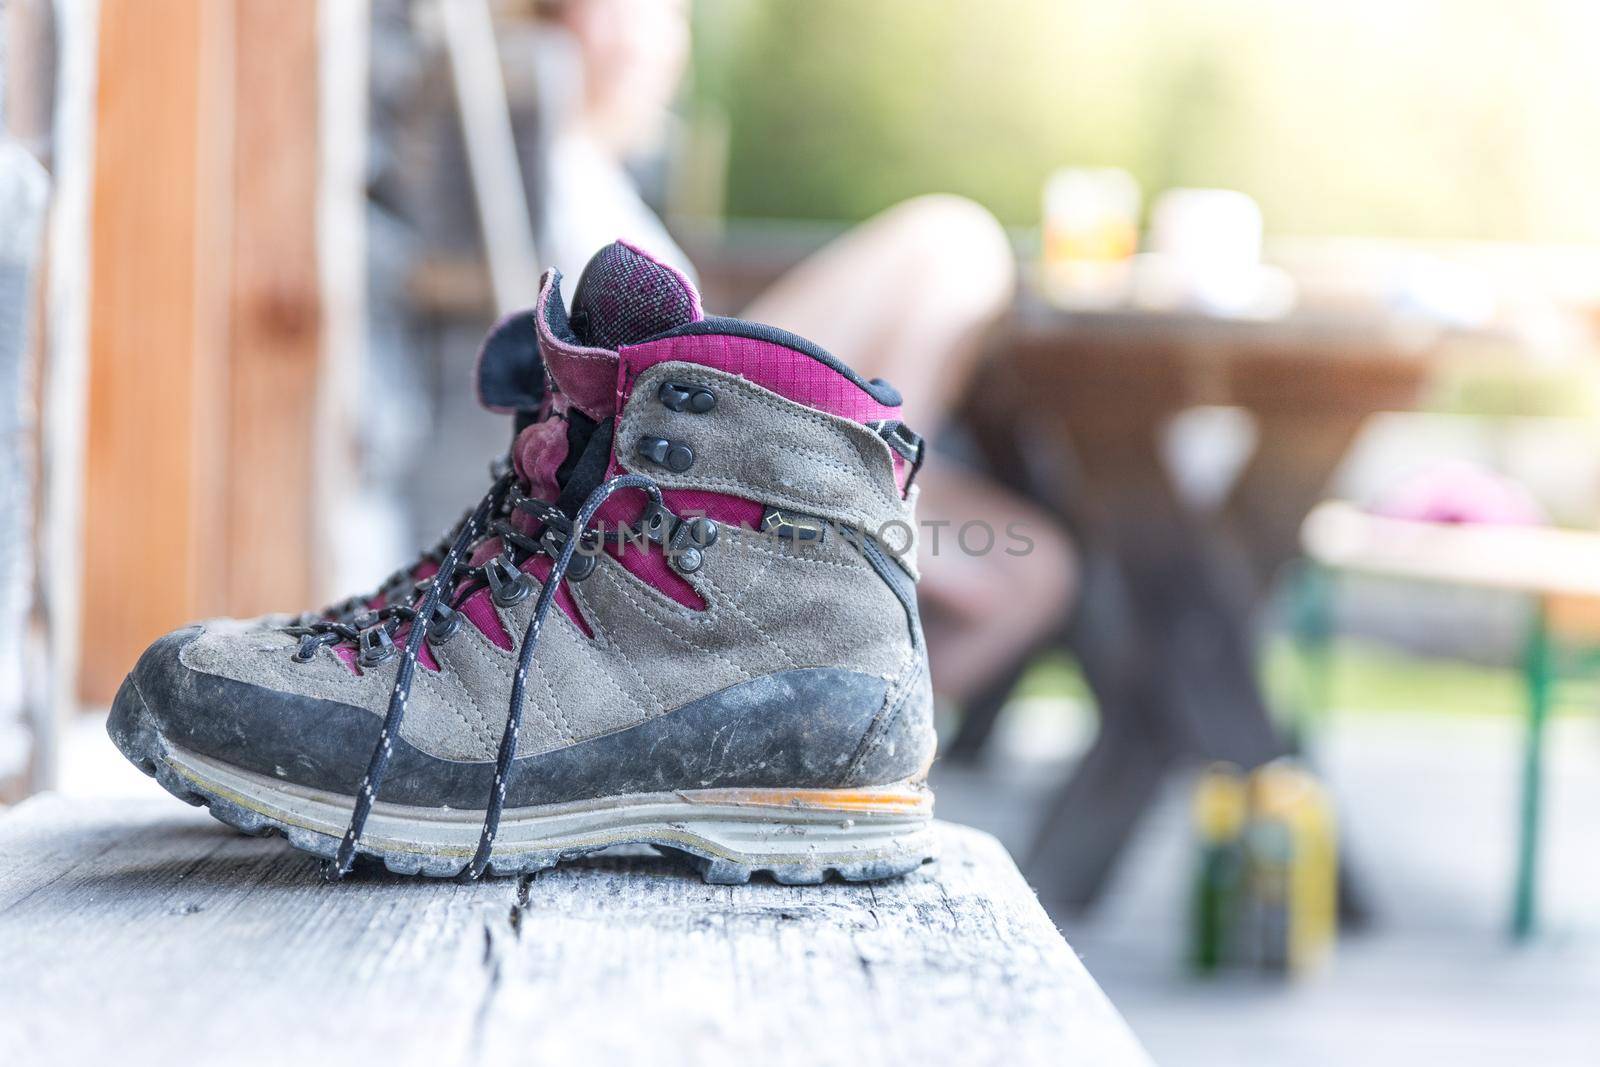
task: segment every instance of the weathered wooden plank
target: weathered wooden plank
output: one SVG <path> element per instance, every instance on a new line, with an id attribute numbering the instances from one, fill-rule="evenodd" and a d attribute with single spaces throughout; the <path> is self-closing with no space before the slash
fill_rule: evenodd
<path id="1" fill-rule="evenodd" d="M 314 860 L 285 848 L 283 842 L 237 836 L 202 814 L 159 803 L 85 805 L 44 797 L 29 801 L 0 820 L 0 1043 L 6 1063 L 124 1063 L 362 1062 L 381 1053 L 394 1065 L 455 1063 L 469 1043 L 489 975 L 483 964 L 487 926 L 506 926 L 516 887 L 496 883 L 474 886 L 380 878 L 331 886 L 322 882 Z"/>
<path id="2" fill-rule="evenodd" d="M 418 1063 L 553 1062 L 568 1054 L 585 1062 L 854 1064 L 884 1062 L 1144 1063 L 1142 1050 L 1054 928 L 998 843 L 972 830 L 944 825 L 942 862 L 900 882 L 855 886 L 710 886 L 655 855 L 607 855 L 526 878 L 469 885 L 368 875 L 330 887 L 312 861 L 276 841 L 238 837 L 203 816 L 161 803 L 70 802 L 45 796 L 0 819 L 0 1041 L 7 1062 L 282 1062 L 301 1055 L 322 1062 Z"/>

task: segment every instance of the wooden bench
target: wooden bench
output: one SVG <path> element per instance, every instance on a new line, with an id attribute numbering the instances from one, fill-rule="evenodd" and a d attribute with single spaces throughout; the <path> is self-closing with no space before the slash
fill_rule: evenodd
<path id="1" fill-rule="evenodd" d="M 314 861 L 276 840 L 241 837 L 196 812 L 159 801 L 77 801 L 44 795 L 0 817 L 0 1060 L 13 1067 L 36 1063 L 192 1064 L 269 1062 L 419 1064 L 460 1063 L 958 1063 L 1145 1064 L 1148 1058 L 1046 915 L 1000 844 L 983 833 L 943 823 L 941 861 L 899 882 L 811 887 L 709 885 L 651 853 L 603 856 L 531 876 L 469 884 L 366 874 L 335 885 L 323 882 Z"/>
<path id="2" fill-rule="evenodd" d="M 1511 934 L 1518 940 L 1531 936 L 1536 928 L 1538 854 L 1544 771 L 1546 726 L 1563 661 L 1576 660 L 1592 669 L 1600 646 L 1600 533 L 1538 526 L 1432 523 L 1375 515 L 1347 502 L 1331 501 L 1319 505 L 1306 519 L 1302 534 L 1306 554 L 1318 567 L 1299 584 L 1301 641 L 1318 675 L 1326 676 L 1332 612 L 1330 579 L 1340 572 L 1497 590 L 1528 597 L 1532 605 L 1532 623 L 1523 662 L 1529 700 L 1519 805 L 1517 855 L 1512 897 Z"/>

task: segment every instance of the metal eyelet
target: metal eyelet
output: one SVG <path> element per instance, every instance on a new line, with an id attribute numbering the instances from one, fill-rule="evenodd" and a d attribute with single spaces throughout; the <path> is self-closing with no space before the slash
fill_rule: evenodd
<path id="1" fill-rule="evenodd" d="M 663 549 L 670 566 L 679 573 L 688 574 L 699 570 L 703 563 L 704 553 L 718 541 L 720 530 L 718 523 L 702 515 L 681 518 L 661 504 L 647 504 L 635 528 L 624 536 L 620 543 L 625 547 L 641 538 Z"/>
<path id="2" fill-rule="evenodd" d="M 708 548 L 716 544 L 720 531 L 717 523 L 705 516 L 697 516 L 684 521 L 688 538 L 696 545 L 701 548 Z"/>
<path id="3" fill-rule="evenodd" d="M 576 582 L 583 580 L 593 573 L 597 563 L 594 552 L 585 551 L 586 545 L 580 542 L 580 546 L 574 552 L 565 575 L 566 579 Z M 552 560 L 559 558 L 569 535 L 567 531 L 548 523 L 539 538 L 544 550 Z"/>
<path id="4" fill-rule="evenodd" d="M 434 608 L 427 627 L 427 638 L 432 645 L 442 645 L 448 642 L 460 629 L 462 622 L 462 615 L 441 601 Z"/>
<path id="5" fill-rule="evenodd" d="M 649 541 L 665 545 L 673 530 L 677 517 L 664 506 L 655 504 L 648 504 L 639 524 L 640 531 Z"/>
<path id="6" fill-rule="evenodd" d="M 681 574 L 693 574 L 703 566 L 705 551 L 715 544 L 719 535 L 719 528 L 716 522 L 703 516 L 677 520 L 672 530 L 666 546 L 670 565 Z"/>
<path id="7" fill-rule="evenodd" d="M 399 650 L 395 645 L 386 627 L 382 625 L 376 625 L 361 631 L 358 638 L 358 663 L 364 667 L 376 667 L 393 657 Z"/>
<path id="8" fill-rule="evenodd" d="M 670 410 L 698 414 L 708 413 L 715 407 L 716 399 L 715 395 L 707 389 L 695 385 L 672 382 L 664 382 L 660 388 L 658 396 L 662 404 Z"/>
<path id="9" fill-rule="evenodd" d="M 569 563 L 565 578 L 570 581 L 581 582 L 593 573 L 597 564 L 597 560 L 595 555 L 585 551 L 581 548 L 575 551 Z"/>
<path id="10" fill-rule="evenodd" d="M 639 440 L 637 448 L 638 453 L 645 458 L 676 473 L 686 472 L 693 465 L 695 457 L 692 449 L 685 445 L 657 437 L 644 437 Z"/>
<path id="11" fill-rule="evenodd" d="M 509 608 L 523 601 L 534 591 L 534 580 L 519 570 L 512 561 L 503 556 L 496 556 L 486 564 L 485 575 L 491 589 L 491 598 L 496 605 L 503 608 Z"/>

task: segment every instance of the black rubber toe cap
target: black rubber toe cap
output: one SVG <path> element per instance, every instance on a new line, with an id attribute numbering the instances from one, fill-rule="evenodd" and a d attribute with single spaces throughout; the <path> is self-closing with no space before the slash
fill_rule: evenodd
<path id="1" fill-rule="evenodd" d="M 352 794 L 382 726 L 376 716 L 358 707 L 270 689 L 194 670 L 181 662 L 181 650 L 205 631 L 193 625 L 161 637 L 146 650 L 114 698 L 107 733 L 128 758 L 149 771 L 162 742 L 245 769 L 299 785 Z"/>

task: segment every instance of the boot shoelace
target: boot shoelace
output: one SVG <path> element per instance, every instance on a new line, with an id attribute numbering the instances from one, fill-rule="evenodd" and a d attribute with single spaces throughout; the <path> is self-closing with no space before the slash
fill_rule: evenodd
<path id="1" fill-rule="evenodd" d="M 390 575 L 371 594 L 353 596 L 330 606 L 319 613 L 300 616 L 307 624 L 322 619 L 350 622 L 372 610 L 371 603 L 376 600 L 388 604 L 394 602 L 397 595 L 408 587 L 416 584 L 415 571 L 428 561 L 436 565 L 441 563 L 455 532 L 461 528 L 459 522 L 434 546 L 422 551 L 410 565 Z"/>
<path id="2" fill-rule="evenodd" d="M 504 519 L 486 526 L 492 513 L 506 507 L 523 510 L 552 521 L 559 513 L 549 505 L 521 494 L 510 472 L 500 478 L 458 529 L 435 574 L 426 584 L 420 607 L 398 604 L 377 612 L 378 624 L 361 630 L 345 622 L 325 621 L 294 629 L 302 634 L 298 658 L 309 659 L 321 645 L 352 639 L 360 641 L 363 633 L 381 632 L 389 639 L 389 627 L 411 622 L 379 737 L 356 795 L 353 815 L 336 853 L 324 870 L 330 879 L 339 880 L 353 867 L 358 843 L 378 793 L 409 702 L 411 684 L 421 644 L 466 551 L 485 530 L 492 530 L 510 544 L 528 551 L 547 549 L 545 544 L 512 528 Z M 577 513 L 542 586 L 522 641 L 484 822 L 475 854 L 461 876 L 477 880 L 488 867 L 505 802 L 508 775 L 516 754 L 524 704 L 526 680 L 550 606 L 597 511 L 616 492 L 633 488 L 646 492 L 653 510 L 664 508 L 660 488 L 647 476 L 626 473 L 594 487 Z"/>
<path id="3" fill-rule="evenodd" d="M 369 608 L 361 596 L 348 599 L 337 614 L 304 616 L 288 627 L 288 632 L 301 638 L 295 659 L 308 663 L 320 647 L 348 642 L 355 643 L 362 653 L 361 666 L 375 666 L 399 650 L 392 643 L 400 627 L 421 617 L 429 625 L 445 623 L 454 613 L 443 597 L 434 603 L 431 613 L 413 606 L 439 578 L 454 539 L 472 526 L 449 580 L 460 580 L 456 601 L 488 583 L 488 564 L 464 568 L 459 565 L 464 554 L 490 537 L 498 537 L 504 549 L 494 559 L 505 557 L 514 548 L 528 555 L 542 551 L 555 555 L 541 538 L 532 537 L 503 517 L 491 521 L 470 511 L 452 529 L 441 547 L 422 554 L 437 561 L 440 569 L 424 580 L 410 579 L 411 588 L 404 598 L 392 598 L 382 608 Z M 558 539 L 567 536 L 568 517 L 550 504 L 524 494 L 514 478 L 502 477 L 485 496 L 489 514 L 499 511 L 506 516 L 519 511 L 544 524 Z M 406 574 L 403 570 L 384 583 L 386 588 L 397 587 Z"/>
<path id="4" fill-rule="evenodd" d="M 351 596 L 320 611 L 299 616 L 293 623 L 298 626 L 308 627 L 318 622 L 329 621 L 349 624 L 375 610 L 371 605 L 375 600 L 387 605 L 401 602 L 401 594 L 412 590 L 419 582 L 416 576 L 417 569 L 428 562 L 437 567 L 442 563 L 456 534 L 468 520 L 471 514 L 470 508 L 446 532 L 436 544 L 424 550 L 409 564 L 391 574 L 371 594 Z M 497 488 L 511 468 L 510 456 L 503 456 L 490 465 L 490 474 Z"/>

